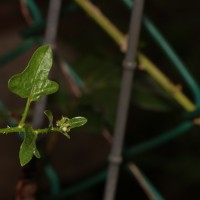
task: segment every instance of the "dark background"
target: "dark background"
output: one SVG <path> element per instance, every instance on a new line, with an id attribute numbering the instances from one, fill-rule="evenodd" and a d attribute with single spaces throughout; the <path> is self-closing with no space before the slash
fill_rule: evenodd
<path id="1" fill-rule="evenodd" d="M 84 81 L 87 89 L 83 96 L 78 100 L 71 95 L 66 87 L 66 81 L 55 61 L 53 78 L 60 83 L 60 89 L 58 93 L 49 97 L 48 106 L 55 114 L 57 118 L 62 115 L 73 116 L 79 114 L 88 117 L 88 123 L 86 127 L 72 132 L 71 141 L 60 135 L 53 139 L 53 147 L 48 154 L 48 160 L 57 172 L 63 187 L 81 180 L 86 177 L 90 176 L 102 169 L 106 163 L 110 148 L 109 144 L 101 134 L 105 128 L 112 133 L 113 129 L 124 54 L 120 52 L 119 48 L 81 9 L 77 8 L 71 12 L 65 10 L 71 2 L 65 1 L 62 6 L 62 13 L 60 19 L 57 41 L 59 51 L 64 55 L 67 60 Z M 163 145 L 131 158 L 147 176 L 164 197 L 171 200 L 184 199 L 199 199 L 200 173 L 199 127 L 194 127 L 191 131 Z M 132 98 L 129 113 L 125 146 L 131 146 L 169 130 L 184 120 L 182 108 L 178 105 L 146 74 L 137 70 L 135 76 Z M 190 2 L 184 1 L 163 1 L 153 0 L 146 2 L 144 12 L 155 24 L 174 48 L 184 62 L 195 79 L 199 82 L 200 28 L 200 2 L 192 0 Z M 16 134 L 0 136 L 0 181 L 0 199 L 13 199 L 17 180 L 23 176 L 23 171 L 19 164 L 18 153 L 21 141 Z M 0 55 L 2 56 L 13 49 L 26 39 L 21 34 L 30 27 L 22 15 L 19 2 L 10 0 L 0 0 Z M 2 66 L 0 76 L 0 96 L 2 101 L 10 111 L 10 115 L 14 116 L 19 119 L 25 102 L 8 91 L 7 82 L 10 76 L 23 70 L 37 46 L 36 44 L 22 55 Z M 139 49 L 148 56 L 176 84 L 181 84 L 185 94 L 192 99 L 191 93 L 174 67 L 151 38 L 142 26 Z M 127 33 L 129 25 L 130 12 L 121 1 L 108 0 L 93 1 L 102 11 L 123 33 Z M 135 181 L 126 171 L 121 170 L 116 199 L 146 199 L 144 193 Z M 91 189 L 76 194 L 68 199 L 102 199 L 104 182 Z M 44 158 L 37 164 L 36 179 L 39 174 L 45 184 L 39 189 L 40 194 L 48 193 L 49 185 L 48 180 L 43 171 L 43 164 Z M 49 1 L 36 1 L 45 20 Z M 47 142 L 42 138 L 40 144 L 42 150 Z M 1 116 L 1 126 L 7 125 L 5 119 Z M 43 35 L 45 29 L 40 29 L 36 34 Z M 31 109 L 30 120 L 32 115 Z"/>

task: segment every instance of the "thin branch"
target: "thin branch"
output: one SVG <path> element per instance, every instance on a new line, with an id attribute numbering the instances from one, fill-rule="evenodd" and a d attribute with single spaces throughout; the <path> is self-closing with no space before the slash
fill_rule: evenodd
<path id="1" fill-rule="evenodd" d="M 26 104 L 25 109 L 23 113 L 22 117 L 19 123 L 18 127 L 21 128 L 24 126 L 24 123 L 27 117 L 29 108 L 31 103 L 30 97 L 29 99 L 28 97 Z"/>
<path id="2" fill-rule="evenodd" d="M 85 0 L 74 0 L 94 21 L 105 31 L 106 31 L 109 36 L 119 45 L 121 49 L 126 49 L 127 47 L 127 40 L 123 33 L 121 33 L 115 25 L 104 15 L 103 14 L 100 9 L 90 2 L 91 1 Z"/>
<path id="3" fill-rule="evenodd" d="M 1 128 L 0 130 L 0 134 L 16 133 L 21 133 L 25 132 L 25 128 L 17 126 L 18 127 L 13 127 Z M 33 133 L 37 135 L 39 134 L 50 133 L 57 132 L 62 133 L 62 130 L 60 128 L 56 127 L 51 127 L 53 128 L 48 128 L 38 129 L 34 130 L 33 128 Z"/>
<path id="4" fill-rule="evenodd" d="M 161 71 L 159 70 L 157 66 L 150 61 L 147 57 L 140 53 L 139 52 L 139 57 L 140 63 L 144 70 L 151 76 L 175 99 L 177 103 L 181 105 L 186 111 L 193 111 L 196 109 L 196 105 L 175 85 L 171 82 L 169 78 Z M 103 14 L 98 8 L 89 1 L 87 0 L 74 0 L 97 24 L 98 24 L 125 52 L 127 49 L 127 38 L 110 20 L 106 17 Z"/>
<path id="5" fill-rule="evenodd" d="M 138 57 L 139 57 L 140 69 L 144 70 L 160 85 L 182 106 L 185 110 L 190 111 L 194 111 L 196 107 L 182 92 L 180 88 L 172 83 L 170 79 L 164 74 L 160 71 L 158 67 L 153 63 L 144 55 L 141 52 Z"/>
<path id="6" fill-rule="evenodd" d="M 149 200 L 163 200 L 163 199 L 149 182 L 144 176 L 139 169 L 134 163 L 129 163 L 128 166 L 128 168 L 132 174 L 133 174 L 140 185 L 144 191 L 147 196 Z"/>

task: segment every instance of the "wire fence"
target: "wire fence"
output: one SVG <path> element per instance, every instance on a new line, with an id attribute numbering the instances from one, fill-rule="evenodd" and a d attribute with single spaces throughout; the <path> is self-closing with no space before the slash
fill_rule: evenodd
<path id="1" fill-rule="evenodd" d="M 163 52 L 177 70 L 177 71 L 183 78 L 188 87 L 191 91 L 193 95 L 195 103 L 192 102 L 179 91 L 179 97 L 175 96 L 174 98 L 179 103 L 183 102 L 182 104 L 184 109 L 190 113 L 190 120 L 187 119 L 172 129 L 156 137 L 142 143 L 129 148 L 119 149 L 122 145 L 123 141 L 123 136 L 118 138 L 118 143 L 113 142 L 114 148 L 117 149 L 117 155 L 113 150 L 110 157 L 111 163 L 110 171 L 113 172 L 113 168 L 120 165 L 122 152 L 126 159 L 130 159 L 135 155 L 144 152 L 161 145 L 189 131 L 195 124 L 193 120 L 198 117 L 200 104 L 200 91 L 199 86 L 189 72 L 188 69 L 183 62 L 178 56 L 170 45 L 151 20 L 147 16 L 143 16 L 142 23 L 146 30 Z M 66 10 L 70 13 L 75 11 L 78 6 L 84 10 L 119 46 L 126 51 L 128 56 L 125 59 L 124 66 L 125 70 L 129 77 L 128 87 L 131 87 L 132 79 L 132 75 L 130 75 L 130 69 L 135 69 L 135 62 L 136 52 L 139 33 L 139 29 L 136 24 L 140 25 L 140 18 L 136 16 L 142 16 L 142 1 L 123 0 L 124 5 L 129 9 L 133 8 L 133 18 L 130 23 L 130 31 L 133 31 L 136 36 L 135 39 L 135 44 L 127 49 L 126 45 L 127 41 L 124 36 L 110 20 L 101 12 L 96 13 L 94 4 L 88 0 L 74 0 L 74 3 L 70 4 Z M 58 22 L 58 17 L 60 12 L 59 7 L 62 1 L 53 0 L 50 1 L 49 15 L 47 23 L 52 23 L 52 17 L 54 20 L 54 25 L 50 24 L 46 29 L 46 35 L 43 37 L 34 36 L 37 31 L 41 29 L 45 24 L 44 20 L 36 3 L 32 0 L 23 1 L 30 12 L 34 23 L 22 34 L 25 38 L 24 42 L 17 47 L 0 58 L 0 68 L 23 53 L 35 44 L 39 45 L 43 43 L 50 43 L 56 48 L 55 40 Z M 53 168 L 50 163 L 46 163 L 45 172 L 51 184 L 51 190 L 50 194 L 45 196 L 44 199 L 64 199 L 79 192 L 93 187 L 109 178 L 107 168 L 103 169 L 95 175 L 87 178 L 78 183 L 61 190 L 60 182 L 56 172 Z M 163 200 L 164 198 L 156 189 L 145 175 L 137 167 L 134 163 L 127 163 L 125 167 L 132 176 L 134 176 L 141 186 L 149 199 Z M 171 95 L 174 86 L 167 81 L 162 82 L 165 78 L 160 79 L 157 77 L 162 77 L 162 72 L 152 73 L 153 69 L 149 67 L 156 67 L 145 58 L 141 56 L 140 62 L 148 67 L 147 72 Z M 116 173 L 110 177 L 111 182 L 107 181 L 107 188 L 105 193 L 104 200 L 113 200 L 116 189 L 116 183 L 113 183 L 113 176 L 117 181 L 118 168 Z M 116 130 L 120 130 L 124 134 L 127 112 L 122 115 L 120 109 L 124 111 L 124 107 L 128 105 L 129 99 L 128 97 L 126 102 L 122 102 L 121 107 L 118 112 L 120 117 L 116 123 L 116 124 L 124 126 L 123 128 L 116 127 Z M 0 109 L 7 121 L 9 125 L 16 124 L 15 120 L 9 116 L 9 112 L 2 101 L 0 103 Z M 75 72 L 71 66 L 67 66 L 74 72 L 69 74 L 79 88 L 81 78 Z M 127 84 L 125 89 L 122 87 L 121 93 L 127 91 Z M 54 27 L 54 34 L 47 29 Z M 55 10 L 55 2 L 57 1 L 58 5 L 57 10 Z M 122 94 L 123 98 L 127 95 Z M 141 6 L 139 10 L 137 5 Z M 170 85 L 172 89 L 167 88 Z M 36 114 L 36 118 L 38 118 L 38 114 Z M 125 79 L 127 82 L 127 77 Z M 124 122 L 122 123 L 122 118 Z"/>

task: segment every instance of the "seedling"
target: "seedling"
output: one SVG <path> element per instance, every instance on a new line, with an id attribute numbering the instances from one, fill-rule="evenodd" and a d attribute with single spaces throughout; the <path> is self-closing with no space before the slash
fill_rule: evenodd
<path id="1" fill-rule="evenodd" d="M 30 106 L 32 102 L 35 102 L 40 100 L 42 96 L 52 94 L 58 90 L 59 86 L 56 82 L 47 79 L 52 65 L 52 51 L 50 45 L 45 45 L 40 47 L 35 51 L 28 64 L 24 71 L 11 77 L 8 82 L 8 87 L 10 91 L 18 95 L 22 98 L 26 98 L 27 100 L 25 108 L 18 126 L 14 127 L 9 127 L 0 129 L 0 133 L 4 134 L 11 133 L 24 133 L 24 138 L 19 151 L 19 158 L 21 166 L 23 166 L 30 162 L 33 157 L 40 158 L 40 154 L 37 148 L 36 143 L 37 138 L 39 134 L 48 133 L 53 133 L 58 132 L 68 137 L 69 139 L 69 131 L 73 128 L 78 127 L 84 125 L 87 121 L 87 119 L 83 117 L 79 117 L 71 118 L 63 117 L 57 121 L 55 128 L 53 125 L 53 116 L 50 110 L 43 111 L 49 120 L 49 124 L 48 128 L 38 129 L 33 129 L 26 121 Z"/>

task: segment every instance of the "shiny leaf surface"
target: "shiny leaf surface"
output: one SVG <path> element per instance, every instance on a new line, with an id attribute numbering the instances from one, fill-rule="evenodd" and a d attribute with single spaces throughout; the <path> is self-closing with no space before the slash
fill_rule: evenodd
<path id="1" fill-rule="evenodd" d="M 9 89 L 14 93 L 18 95 L 23 98 L 29 98 L 31 102 L 32 101 L 38 101 L 41 97 L 42 95 L 46 95 L 51 94 L 57 91 L 59 86 L 56 82 L 48 80 L 48 75 L 50 70 L 52 66 L 52 51 L 49 45 L 45 45 L 40 47 L 35 51 L 35 52 L 29 62 L 28 65 L 24 71 L 11 77 L 8 84 Z"/>
<path id="2" fill-rule="evenodd" d="M 70 119 L 67 121 L 68 125 L 69 123 L 70 129 L 73 128 L 78 127 L 84 125 L 87 121 L 88 120 L 84 117 L 75 117 Z"/>
<path id="3" fill-rule="evenodd" d="M 23 141 L 20 147 L 19 156 L 21 166 L 23 166 L 27 164 L 32 158 L 34 154 L 37 158 L 40 158 L 40 154 L 38 150 L 37 151 L 36 143 L 37 135 L 35 135 L 32 131 L 32 130 L 29 126 L 25 126 L 24 140 Z"/>

